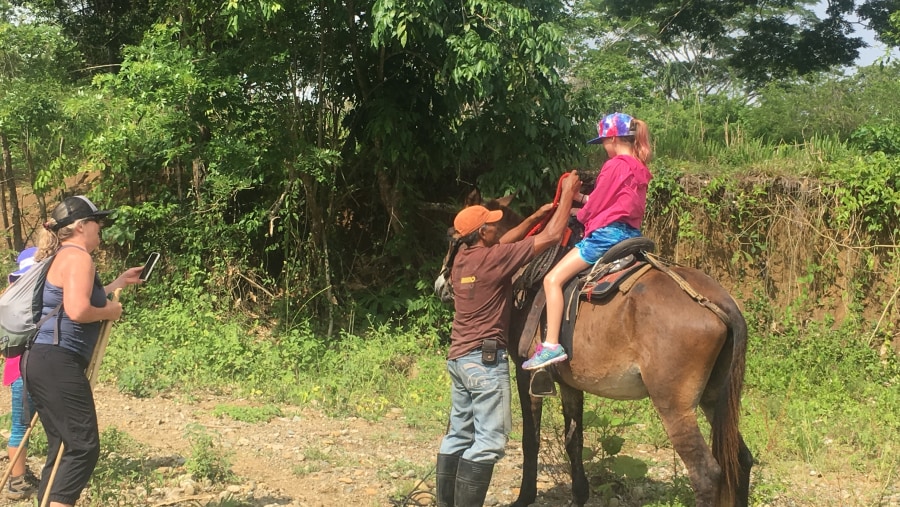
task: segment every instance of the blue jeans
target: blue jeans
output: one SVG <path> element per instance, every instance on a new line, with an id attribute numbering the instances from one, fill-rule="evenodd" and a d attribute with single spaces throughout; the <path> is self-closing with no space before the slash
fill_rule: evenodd
<path id="1" fill-rule="evenodd" d="M 503 457 L 511 426 L 511 399 L 508 355 L 505 350 L 498 350 L 498 360 L 496 365 L 482 365 L 482 352 L 478 349 L 462 357 L 447 361 L 447 369 L 452 381 L 451 396 L 451 409 L 448 433 L 443 438 L 440 449 L 441 454 L 458 455 L 467 460 L 480 463 L 493 464 Z"/>

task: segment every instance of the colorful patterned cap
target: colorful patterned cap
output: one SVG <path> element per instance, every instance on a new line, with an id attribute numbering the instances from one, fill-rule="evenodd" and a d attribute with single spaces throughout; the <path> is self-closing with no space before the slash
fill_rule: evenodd
<path id="1" fill-rule="evenodd" d="M 632 123 L 633 118 L 626 114 L 618 112 L 604 116 L 597 124 L 598 133 L 598 137 L 588 142 L 588 144 L 599 144 L 605 138 L 624 136 L 631 136 L 635 135 L 635 129 Z"/>

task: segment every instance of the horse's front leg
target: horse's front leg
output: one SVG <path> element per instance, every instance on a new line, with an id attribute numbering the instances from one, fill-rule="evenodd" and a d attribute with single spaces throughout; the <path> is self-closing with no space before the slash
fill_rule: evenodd
<path id="1" fill-rule="evenodd" d="M 573 504 L 579 506 L 585 505 L 590 495 L 590 487 L 585 472 L 583 462 L 583 409 L 584 393 L 560 382 L 560 393 L 565 425 L 565 446 L 571 465 L 571 472 Z"/>
<path id="2" fill-rule="evenodd" d="M 520 401 L 523 420 L 522 439 L 523 458 L 522 479 L 518 498 L 510 507 L 525 507 L 531 505 L 536 500 L 537 490 L 537 471 L 540 440 L 540 428 L 542 412 L 542 399 L 533 397 L 529 394 L 530 372 L 523 370 L 520 364 L 517 364 L 516 382 Z"/>

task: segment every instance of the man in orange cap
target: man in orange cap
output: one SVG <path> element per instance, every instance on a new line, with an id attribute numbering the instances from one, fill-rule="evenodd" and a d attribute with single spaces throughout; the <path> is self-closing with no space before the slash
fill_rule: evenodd
<path id="1" fill-rule="evenodd" d="M 462 245 L 454 259 L 451 272 L 455 309 L 447 367 L 452 382 L 450 422 L 448 432 L 443 439 L 437 459 L 437 507 L 482 506 L 485 499 L 495 463 L 503 456 L 511 427 L 509 364 L 506 350 L 512 298 L 512 276 L 523 266 L 537 255 L 561 240 L 567 224 L 573 197 L 580 189 L 581 182 L 574 171 L 564 178 L 559 204 L 547 225 L 540 233 L 527 238 L 503 236 L 497 225 L 503 215 L 502 210 L 491 211 L 481 206 L 470 206 L 459 212 L 454 221 L 454 228 L 460 236 Z"/>

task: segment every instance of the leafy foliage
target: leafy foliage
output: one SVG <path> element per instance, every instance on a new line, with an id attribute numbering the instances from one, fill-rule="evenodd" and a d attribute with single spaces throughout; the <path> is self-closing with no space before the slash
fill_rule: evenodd
<path id="1" fill-rule="evenodd" d="M 854 220 L 860 220 L 864 229 L 870 233 L 900 233 L 900 169 L 900 157 L 889 157 L 880 151 L 859 159 L 852 164 L 838 165 L 832 168 L 832 176 L 835 180 L 834 186 L 829 190 L 840 204 L 835 210 L 835 218 L 838 225 L 846 227 Z"/>
<path id="2" fill-rule="evenodd" d="M 774 142 L 796 143 L 814 136 L 834 135 L 843 140 L 848 140 L 862 125 L 896 123 L 900 120 L 894 107 L 900 88 L 900 62 L 889 65 L 875 65 L 860 69 L 857 73 L 846 77 L 825 75 L 802 82 L 786 83 L 773 83 L 761 91 L 758 107 L 748 109 L 746 116 L 746 126 L 751 136 Z"/>
<path id="3" fill-rule="evenodd" d="M 752 421 L 748 440 L 811 463 L 828 453 L 829 447 L 846 446 L 855 450 L 841 457 L 860 463 L 866 456 L 876 455 L 883 440 L 900 432 L 900 420 L 895 416 L 898 402 L 896 392 L 883 388 L 900 381 L 900 371 L 895 357 L 881 358 L 865 344 L 848 338 L 856 331 L 850 326 L 840 330 L 828 330 L 816 322 L 796 334 L 775 339 L 757 340 L 751 345 L 748 384 L 752 401 L 747 408 L 759 414 Z M 763 393 L 780 393 L 774 397 Z M 769 421 L 764 428 L 762 421 Z"/>
<path id="4" fill-rule="evenodd" d="M 191 453 L 185 463 L 185 468 L 196 478 L 201 480 L 205 479 L 215 482 L 228 482 L 234 478 L 229 455 L 206 429 L 198 425 L 192 425 L 186 429 L 185 437 L 191 442 Z"/>

